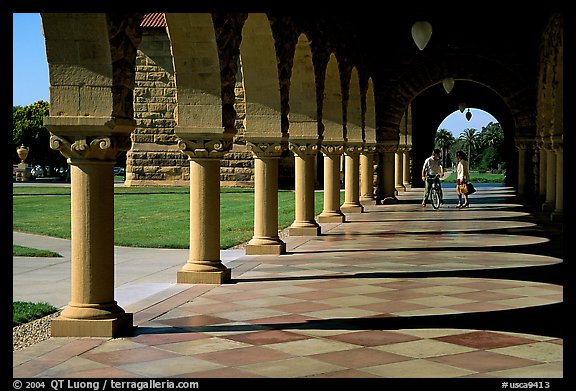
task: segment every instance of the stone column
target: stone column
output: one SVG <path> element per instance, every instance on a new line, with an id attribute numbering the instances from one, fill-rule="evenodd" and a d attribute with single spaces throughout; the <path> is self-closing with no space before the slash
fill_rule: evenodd
<path id="1" fill-rule="evenodd" d="M 254 193 L 255 197 L 254 202 L 254 235 L 245 248 L 246 255 L 262 255 L 266 254 L 279 255 L 286 252 L 286 244 L 278 237 L 278 172 L 280 156 L 282 152 L 282 148 L 280 144 L 257 144 L 248 143 L 249 148 L 251 149 L 254 155 Z"/>
<path id="2" fill-rule="evenodd" d="M 51 148 L 59 150 L 67 158 L 71 168 L 71 299 L 68 305 L 57 318 L 51 322 L 51 336 L 78 337 L 113 337 L 129 335 L 133 332 L 133 315 L 120 308 L 114 298 L 114 182 L 113 169 L 115 161 L 120 152 L 129 148 L 130 140 L 128 136 L 90 137 L 72 140 L 62 137 L 52 135 L 50 141 Z"/>
<path id="3" fill-rule="evenodd" d="M 364 147 L 360 155 L 360 202 L 365 205 L 374 205 L 375 203 L 373 179 L 374 175 L 374 163 L 373 165 L 375 147 L 371 146 L 372 147 Z"/>
<path id="4" fill-rule="evenodd" d="M 562 222 L 563 220 L 563 151 L 563 144 L 561 139 L 557 136 L 553 136 L 552 148 L 555 153 L 556 166 L 555 179 L 555 193 L 556 197 L 555 202 L 555 206 L 554 210 L 551 215 L 551 221 L 556 222 Z"/>
<path id="5" fill-rule="evenodd" d="M 189 258 L 187 262 L 177 274 L 177 283 L 198 284 L 221 284 L 229 281 L 231 277 L 231 271 L 223 265 L 220 259 L 220 160 L 229 148 L 226 148 L 222 140 L 180 140 L 178 145 L 180 149 L 188 155 L 190 160 L 190 239 Z"/>
<path id="6" fill-rule="evenodd" d="M 346 146 L 346 152 L 344 156 L 345 160 L 345 200 L 341 207 L 341 211 L 344 213 L 362 213 L 364 209 L 359 199 L 359 158 L 362 147 L 358 146 Z"/>
<path id="7" fill-rule="evenodd" d="M 545 143 L 541 141 L 538 144 L 538 155 L 539 159 L 538 164 L 539 164 L 538 177 L 538 189 L 537 200 L 539 204 L 543 203 L 545 201 L 546 193 L 546 171 L 547 159 L 546 161 L 547 154 L 545 148 Z"/>
<path id="8" fill-rule="evenodd" d="M 546 193 L 545 200 L 542 206 L 542 211 L 547 212 L 551 212 L 555 209 L 556 187 L 556 168 L 557 160 L 554 151 L 551 149 L 545 149 L 546 157 Z"/>
<path id="9" fill-rule="evenodd" d="M 324 156 L 324 196 L 323 211 L 317 217 L 319 223 L 340 223 L 345 221 L 345 217 L 340 208 L 340 158 L 344 151 L 344 146 L 336 146 L 322 145 L 321 150 Z"/>
<path id="10" fill-rule="evenodd" d="M 321 228 L 315 219 L 314 207 L 315 157 L 318 151 L 318 145 L 299 145 L 290 143 L 289 147 L 295 158 L 295 220 L 288 229 L 291 236 L 320 236 Z"/>
<path id="11" fill-rule="evenodd" d="M 397 192 L 404 191 L 406 190 L 403 184 L 403 151 L 399 149 L 395 153 L 395 173 L 394 177 L 395 181 L 395 189 Z"/>
<path id="12" fill-rule="evenodd" d="M 395 171 L 394 167 L 395 157 L 395 152 L 397 148 L 397 142 L 392 141 L 381 142 L 378 147 L 382 156 L 381 160 L 379 176 L 379 201 L 383 204 L 397 203 L 396 193 L 394 183 L 394 175 Z"/>
<path id="13" fill-rule="evenodd" d="M 409 189 L 411 188 L 410 175 L 410 153 L 409 149 L 405 149 L 403 152 L 402 156 L 403 162 L 403 185 L 405 189 Z"/>
<path id="14" fill-rule="evenodd" d="M 516 137 L 516 147 L 518 150 L 518 186 L 517 190 L 518 196 L 521 200 L 525 200 L 528 194 L 528 190 L 527 179 L 528 171 L 527 167 L 529 159 L 528 154 L 531 147 L 531 139 L 522 138 Z"/>

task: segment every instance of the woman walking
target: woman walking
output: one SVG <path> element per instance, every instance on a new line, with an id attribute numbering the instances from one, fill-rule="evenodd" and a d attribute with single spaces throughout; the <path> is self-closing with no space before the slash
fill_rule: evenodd
<path id="1" fill-rule="evenodd" d="M 462 151 L 457 151 L 456 156 L 458 160 L 457 169 L 457 181 L 456 192 L 458 197 L 458 201 L 457 208 L 468 207 L 469 205 L 468 194 L 460 191 L 459 185 L 468 183 L 470 181 L 468 164 L 467 159 L 467 155 Z M 464 197 L 464 202 L 462 202 L 462 194 Z"/>

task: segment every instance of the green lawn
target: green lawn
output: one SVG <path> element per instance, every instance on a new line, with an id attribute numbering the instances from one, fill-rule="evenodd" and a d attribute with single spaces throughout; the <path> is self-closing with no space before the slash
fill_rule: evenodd
<path id="1" fill-rule="evenodd" d="M 115 245 L 139 247 L 189 248 L 189 230 L 190 224 L 189 187 L 115 187 L 114 216 Z M 28 187 L 13 187 L 13 230 L 70 239 L 70 188 Z M 221 188 L 220 224 L 221 232 L 221 248 L 225 249 L 250 240 L 253 235 L 254 207 L 254 196 L 253 189 L 234 188 Z M 279 230 L 289 226 L 294 220 L 294 191 L 282 190 L 278 192 L 278 210 Z M 319 214 L 323 207 L 323 192 L 315 192 L 315 214 Z M 341 203 L 345 193 L 341 192 Z"/>

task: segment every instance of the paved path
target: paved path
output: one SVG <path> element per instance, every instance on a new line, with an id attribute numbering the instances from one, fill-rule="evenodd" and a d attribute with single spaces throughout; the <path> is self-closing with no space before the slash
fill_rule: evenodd
<path id="1" fill-rule="evenodd" d="M 116 247 L 116 297 L 121 307 L 134 314 L 135 335 L 128 338 L 53 338 L 13 353 L 13 376 L 47 378 L 253 378 L 515 378 L 556 380 L 564 376 L 563 338 L 561 325 L 566 319 L 559 307 L 563 300 L 562 236 L 557 226 L 544 225 L 527 208 L 516 202 L 513 190 L 500 186 L 478 186 L 478 192 L 471 197 L 471 207 L 463 210 L 455 208 L 456 198 L 451 185 L 445 191 L 446 204 L 438 210 L 420 207 L 422 188 L 400 193 L 397 205 L 366 206 L 363 214 L 349 214 L 344 224 L 322 224 L 322 236 L 286 238 L 288 253 L 280 256 L 245 256 L 242 250 L 222 251 L 222 261 L 232 269 L 232 282 L 224 285 L 176 285 L 176 272 L 187 260 L 187 250 L 145 249 Z M 48 301 L 61 307 L 69 301 L 69 241 L 14 233 L 14 243 L 61 252 L 63 259 L 37 259 L 14 257 L 14 299 Z M 500 381 L 489 386 L 500 388 Z"/>

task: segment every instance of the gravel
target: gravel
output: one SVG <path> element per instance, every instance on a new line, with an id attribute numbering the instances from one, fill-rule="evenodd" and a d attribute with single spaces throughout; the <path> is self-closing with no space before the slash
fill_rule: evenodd
<path id="1" fill-rule="evenodd" d="M 42 341 L 51 338 L 51 333 L 50 328 L 51 320 L 59 315 L 60 311 L 30 322 L 13 327 L 13 351 L 18 351 Z"/>

